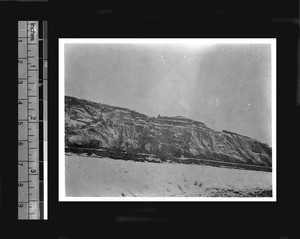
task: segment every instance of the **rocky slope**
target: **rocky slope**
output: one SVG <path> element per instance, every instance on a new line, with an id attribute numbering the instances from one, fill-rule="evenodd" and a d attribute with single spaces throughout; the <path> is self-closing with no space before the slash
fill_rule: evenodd
<path id="1" fill-rule="evenodd" d="M 65 140 L 66 148 L 94 149 L 94 152 L 103 153 L 103 156 L 113 156 L 116 158 L 125 158 L 129 159 L 137 155 L 141 155 L 145 157 L 149 160 L 157 161 L 192 162 L 199 160 L 212 160 L 220 162 L 226 162 L 251 165 L 255 165 L 271 167 L 272 163 L 271 148 L 267 145 L 248 137 L 224 130 L 221 132 L 215 131 L 207 127 L 204 123 L 185 118 L 180 116 L 172 117 L 158 116 L 157 118 L 148 116 L 129 109 L 102 104 L 67 96 L 65 98 Z"/>

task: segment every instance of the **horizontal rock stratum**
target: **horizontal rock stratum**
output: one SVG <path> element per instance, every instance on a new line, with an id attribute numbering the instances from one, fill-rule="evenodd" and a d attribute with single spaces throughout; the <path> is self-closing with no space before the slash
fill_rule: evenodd
<path id="1" fill-rule="evenodd" d="M 157 118 L 148 116 L 126 108 L 118 107 L 89 101 L 68 96 L 65 96 L 65 141 L 66 147 L 75 148 L 89 148 L 101 150 L 108 150 L 129 156 L 138 154 L 145 155 L 164 161 L 174 161 L 190 159 L 202 159 L 242 164 L 272 167 L 272 151 L 269 146 L 254 139 L 224 130 L 220 132 L 209 128 L 203 123 L 179 116 L 174 117 L 158 116 Z"/>

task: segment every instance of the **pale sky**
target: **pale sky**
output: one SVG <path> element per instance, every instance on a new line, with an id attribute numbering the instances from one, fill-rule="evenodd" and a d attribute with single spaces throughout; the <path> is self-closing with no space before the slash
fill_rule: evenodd
<path id="1" fill-rule="evenodd" d="M 71 96 L 82 98 L 101 103 L 128 108 L 156 118 L 158 114 L 168 116 L 184 116 L 204 123 L 209 127 L 217 131 L 228 130 L 256 139 L 271 146 L 271 44 L 211 44 L 207 45 L 167 44 L 83 44 L 74 43 L 65 45 L 65 94 Z"/>

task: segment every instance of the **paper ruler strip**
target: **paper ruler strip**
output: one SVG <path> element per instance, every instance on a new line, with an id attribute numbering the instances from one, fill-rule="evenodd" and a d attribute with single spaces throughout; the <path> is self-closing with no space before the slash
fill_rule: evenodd
<path id="1" fill-rule="evenodd" d="M 45 219 L 46 212 L 45 207 L 45 175 L 45 171 L 47 168 L 46 159 L 47 151 L 45 149 L 47 133 L 47 113 L 46 115 L 47 106 L 47 72 L 47 42 L 44 37 L 46 23 L 35 21 L 19 21 L 18 24 L 18 219 Z"/>

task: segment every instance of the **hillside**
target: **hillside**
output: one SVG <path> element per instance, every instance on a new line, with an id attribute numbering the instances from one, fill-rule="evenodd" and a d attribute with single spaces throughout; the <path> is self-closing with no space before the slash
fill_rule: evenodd
<path id="1" fill-rule="evenodd" d="M 157 118 L 148 116 L 129 109 L 97 103 L 72 97 L 65 96 L 65 136 L 66 152 L 73 152 L 78 153 L 87 152 L 91 154 L 119 159 L 136 159 L 157 162 L 165 161 L 169 162 L 190 163 L 196 163 L 202 160 L 213 160 L 221 163 L 223 162 L 246 165 L 272 167 L 272 150 L 268 145 L 248 137 L 224 130 L 219 132 L 209 128 L 203 123 L 199 122 L 179 116 L 174 117 L 158 116 Z"/>

